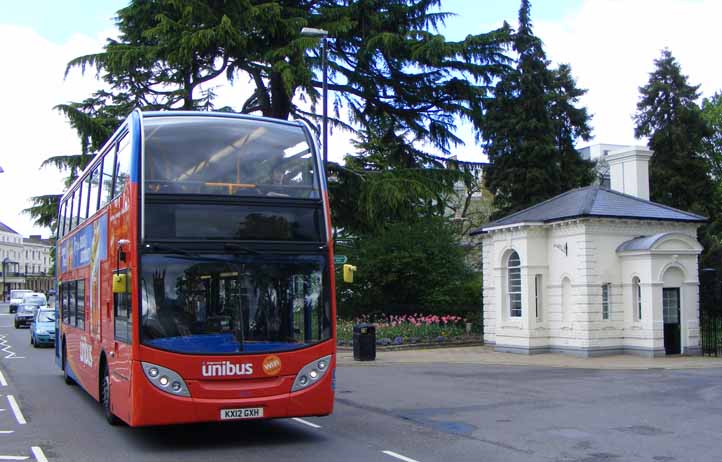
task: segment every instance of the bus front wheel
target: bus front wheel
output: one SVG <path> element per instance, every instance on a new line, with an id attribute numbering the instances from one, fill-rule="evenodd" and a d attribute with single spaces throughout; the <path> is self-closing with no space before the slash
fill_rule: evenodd
<path id="1" fill-rule="evenodd" d="M 116 425 L 119 423 L 119 419 L 114 415 L 111 409 L 110 381 L 108 372 L 108 368 L 106 365 L 103 369 L 103 374 L 101 390 L 101 401 L 105 417 L 107 421 L 110 425 Z"/>

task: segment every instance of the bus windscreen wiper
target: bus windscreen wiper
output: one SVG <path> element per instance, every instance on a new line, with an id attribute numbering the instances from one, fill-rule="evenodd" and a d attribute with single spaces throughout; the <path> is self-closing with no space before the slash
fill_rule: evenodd
<path id="1" fill-rule="evenodd" d="M 187 251 L 187 250 L 172 246 L 161 245 L 155 244 L 145 244 L 145 249 L 149 249 L 155 252 L 171 253 L 190 257 L 197 258 L 202 257 L 198 253 Z"/>
<path id="2" fill-rule="evenodd" d="M 249 254 L 256 255 L 260 254 L 260 252 L 245 246 L 239 244 L 233 243 L 224 243 L 224 249 L 228 251 L 236 252 L 240 252 Z"/>
<path id="3" fill-rule="evenodd" d="M 222 258 L 213 257 L 186 250 L 178 247 L 154 244 L 146 244 L 145 248 L 154 251 L 180 256 L 175 258 L 186 257 L 207 262 L 220 262 L 225 264 L 229 262 Z"/>

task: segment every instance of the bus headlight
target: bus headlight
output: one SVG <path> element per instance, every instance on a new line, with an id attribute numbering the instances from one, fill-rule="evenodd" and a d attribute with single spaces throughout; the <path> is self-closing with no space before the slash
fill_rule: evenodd
<path id="1" fill-rule="evenodd" d="M 155 387 L 165 392 L 179 396 L 190 397 L 190 393 L 188 388 L 181 376 L 173 370 L 164 367 L 149 363 L 141 362 L 143 370 L 147 378 Z"/>
<path id="2" fill-rule="evenodd" d="M 299 391 L 319 381 L 326 373 L 332 357 L 329 355 L 314 361 L 304 366 L 298 373 L 294 382 L 291 392 Z"/>

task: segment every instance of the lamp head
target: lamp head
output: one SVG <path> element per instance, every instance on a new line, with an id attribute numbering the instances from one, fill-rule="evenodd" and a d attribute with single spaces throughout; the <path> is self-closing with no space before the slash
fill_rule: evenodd
<path id="1" fill-rule="evenodd" d="M 324 38 L 328 36 L 328 31 L 321 29 L 316 28 L 304 27 L 301 31 L 301 36 L 310 37 Z"/>

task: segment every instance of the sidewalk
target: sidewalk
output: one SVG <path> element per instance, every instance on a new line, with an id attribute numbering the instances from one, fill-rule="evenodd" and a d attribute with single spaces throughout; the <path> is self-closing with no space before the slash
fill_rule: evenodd
<path id="1" fill-rule="evenodd" d="M 381 366 L 399 364 L 418 364 L 437 363 L 548 367 L 596 369 L 679 369 L 722 368 L 722 358 L 697 356 L 679 356 L 656 358 L 646 358 L 630 355 L 620 355 L 591 358 L 580 358 L 568 355 L 549 353 L 533 355 L 525 355 L 495 352 L 491 346 L 466 347 L 395 351 L 377 351 L 376 361 L 354 361 L 352 351 L 338 351 L 337 356 L 338 366 Z"/>

